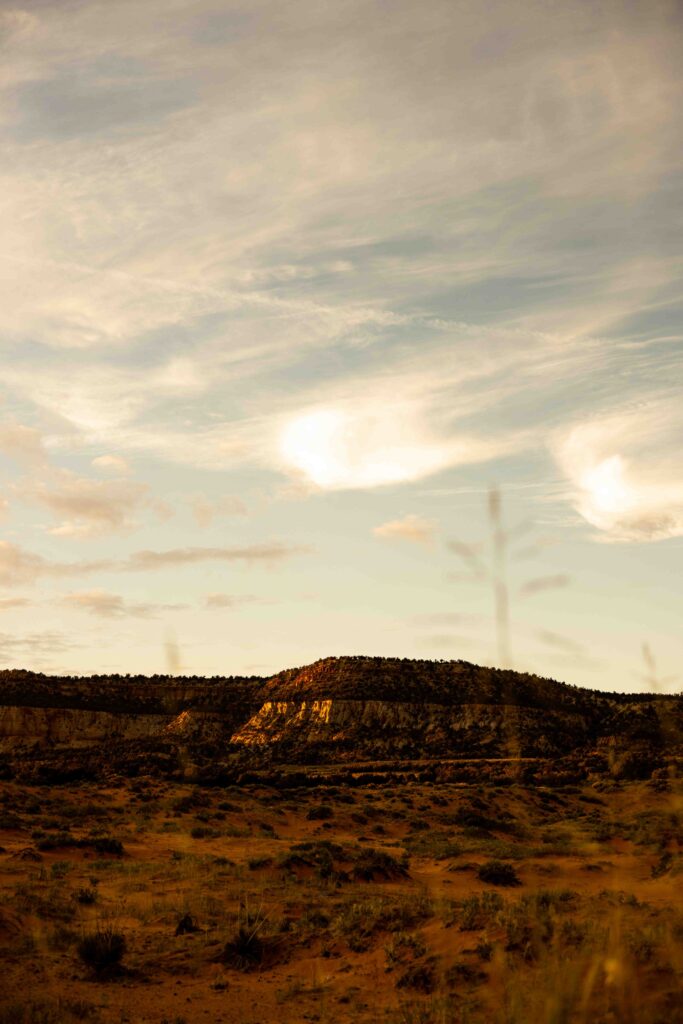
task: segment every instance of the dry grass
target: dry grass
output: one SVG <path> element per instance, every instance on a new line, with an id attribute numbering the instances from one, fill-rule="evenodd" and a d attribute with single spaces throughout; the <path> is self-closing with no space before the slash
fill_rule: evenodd
<path id="1" fill-rule="evenodd" d="M 106 1023 L 191 1021 L 291 1024 L 305 1020 L 354 1024 L 672 1024 L 683 1021 L 683 912 L 680 821 L 683 793 L 675 778 L 663 785 L 595 778 L 595 785 L 558 787 L 406 783 L 349 790 L 344 785 L 279 794 L 252 786 L 228 791 L 182 787 L 159 781 L 102 792 L 88 786 L 51 791 L 2 783 L 3 829 L 0 859 L 0 1024 L 67 1024 L 77 1019 Z M 89 935 L 120 935 L 125 945 L 124 973 L 101 971 L 94 996 L 93 970 L 81 963 L 78 952 Z M 95 830 L 123 845 L 94 844 Z M 49 829 L 36 827 L 36 815 L 50 823 Z"/>

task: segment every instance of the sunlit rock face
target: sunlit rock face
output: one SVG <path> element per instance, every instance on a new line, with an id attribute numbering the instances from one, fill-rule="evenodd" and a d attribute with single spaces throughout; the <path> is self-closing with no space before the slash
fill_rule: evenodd
<path id="1" fill-rule="evenodd" d="M 233 743 L 249 746 L 286 745 L 303 752 L 305 748 L 323 745 L 370 756 L 411 755 L 435 756 L 462 753 L 496 756 L 529 756 L 561 753 L 586 741 L 586 726 L 579 716 L 555 714 L 548 719 L 547 713 L 534 709 L 473 704 L 449 706 L 404 702 L 336 700 L 326 699 L 306 701 L 268 701 L 232 738 Z"/>

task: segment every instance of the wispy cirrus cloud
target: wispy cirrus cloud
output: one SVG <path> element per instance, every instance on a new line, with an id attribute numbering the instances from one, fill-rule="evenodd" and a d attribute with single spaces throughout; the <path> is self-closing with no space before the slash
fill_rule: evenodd
<path id="1" fill-rule="evenodd" d="M 318 534 L 320 555 L 302 589 L 319 593 L 320 615 L 338 584 L 323 571 L 335 556 L 353 573 L 359 523 L 371 568 L 391 572 L 391 553 L 367 536 L 371 524 L 401 523 L 406 508 L 422 521 L 457 522 L 462 537 L 480 535 L 480 492 L 498 481 L 511 511 L 548 518 L 560 535 L 582 521 L 597 539 L 647 542 L 680 538 L 680 420 L 669 411 L 670 429 L 643 410 L 667 401 L 683 370 L 680 233 L 672 211 L 681 207 L 683 17 L 675 0 L 606 4 L 491 0 L 484 19 L 453 0 L 396 0 L 388 21 L 384 5 L 363 0 L 332 4 L 186 0 L 42 0 L 1 11 L 0 125 L 3 251 L 0 257 L 0 399 L 11 429 L 0 433 L 2 460 L 0 582 L 74 586 L 81 576 L 115 594 L 119 588 L 97 574 L 128 573 L 124 608 L 145 603 L 146 574 L 166 571 L 192 591 L 202 568 L 282 565 L 304 553 L 297 539 Z M 349 625 L 349 642 L 362 649 L 380 640 L 359 614 Z M 201 650 L 190 614 L 178 627 L 186 650 Z M 470 576 L 483 575 L 479 551 L 458 552 Z M 444 573 L 438 607 L 463 596 Z M 122 538 L 138 528 L 145 538 L 126 556 Z M 293 654 L 300 664 L 311 653 L 308 629 Z M 423 543 L 419 524 L 406 524 L 402 539 Z M 452 644 L 458 623 L 433 625 Z M 370 586 L 367 603 L 379 608 L 384 595 Z M 252 527 L 278 543 L 252 544 Z M 538 579 L 565 571 L 558 557 Z M 75 550 L 86 539 L 92 558 Z"/>
<path id="2" fill-rule="evenodd" d="M 87 538 L 116 533 L 128 533 L 136 527 L 136 516 L 146 508 L 158 508 L 158 504 L 150 499 L 150 491 L 147 485 L 130 480 L 95 480 L 81 477 L 70 471 L 62 469 L 51 469 L 48 473 L 23 479 L 14 488 L 14 492 L 21 500 L 37 504 L 47 509 L 58 522 L 48 531 L 57 536 Z"/>
<path id="3" fill-rule="evenodd" d="M 95 457 L 91 460 L 91 464 L 95 469 L 120 476 L 126 476 L 130 471 L 130 467 L 126 459 L 120 456 L 111 454 L 104 454 Z"/>
<path id="4" fill-rule="evenodd" d="M 224 593 L 211 593 L 206 595 L 204 602 L 204 607 L 209 610 L 222 610 L 233 609 L 244 606 L 246 604 L 261 603 L 262 600 L 252 595 L 236 595 Z"/>
<path id="5" fill-rule="evenodd" d="M 71 608 L 81 610 L 89 614 L 103 618 L 124 618 L 129 617 L 146 619 L 157 615 L 163 612 L 182 610 L 188 606 L 181 604 L 163 604 L 129 602 L 121 595 L 98 589 L 85 591 L 75 592 L 65 595 L 61 600 L 62 604 Z"/>
<path id="6" fill-rule="evenodd" d="M 47 630 L 18 635 L 14 633 L 0 633 L 0 660 L 6 664 L 24 666 L 27 662 L 33 665 L 46 666 L 55 655 L 70 652 L 77 644 L 67 635 L 60 631 Z"/>
<path id="7" fill-rule="evenodd" d="M 222 517 L 245 516 L 248 511 L 245 502 L 236 495 L 224 495 L 216 499 L 211 499 L 205 496 L 199 495 L 192 499 L 191 503 L 192 513 L 197 525 L 201 527 L 208 527 L 217 519 Z"/>
<path id="8" fill-rule="evenodd" d="M 388 521 L 374 528 L 372 534 L 382 539 L 407 541 L 411 543 L 428 546 L 432 546 L 435 542 L 436 530 L 436 522 L 413 514 L 409 514 L 401 518 Z"/>
<path id="9" fill-rule="evenodd" d="M 17 585 L 33 583 L 41 577 L 64 578 L 103 572 L 143 572 L 176 568 L 210 562 L 229 562 L 272 567 L 291 558 L 311 553 L 313 547 L 274 542 L 233 547 L 199 547 L 159 550 L 140 550 L 120 559 L 80 560 L 69 562 L 53 561 L 8 541 L 0 541 L 0 585 Z"/>
<path id="10" fill-rule="evenodd" d="M 310 546 L 273 542 L 239 547 L 190 547 L 163 551 L 145 550 L 135 552 L 116 565 L 126 571 L 144 571 L 152 569 L 162 569 L 213 561 L 220 562 L 241 562 L 247 564 L 263 564 L 273 566 L 290 558 L 311 553 L 314 549 Z"/>
<path id="11" fill-rule="evenodd" d="M 0 451 L 19 462 L 34 468 L 40 466 L 46 462 L 46 456 L 41 433 L 35 429 L 16 422 L 6 422 L 0 426 Z"/>

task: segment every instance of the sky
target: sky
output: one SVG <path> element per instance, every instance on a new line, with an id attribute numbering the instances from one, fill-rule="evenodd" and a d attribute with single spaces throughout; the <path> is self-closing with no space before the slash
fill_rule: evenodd
<path id="1" fill-rule="evenodd" d="M 167 672 L 262 675 L 329 655 L 361 654 L 501 663 L 598 689 L 677 691 L 683 686 L 681 617 L 683 536 L 683 231 L 683 10 L 677 0 L 288 0 L 34 0 L 0 5 L 0 665 L 52 672 Z M 505 578 L 509 603 L 509 652 L 501 651 L 495 616 L 496 581 Z M 492 487 L 500 496 L 499 550 L 490 513 Z"/>

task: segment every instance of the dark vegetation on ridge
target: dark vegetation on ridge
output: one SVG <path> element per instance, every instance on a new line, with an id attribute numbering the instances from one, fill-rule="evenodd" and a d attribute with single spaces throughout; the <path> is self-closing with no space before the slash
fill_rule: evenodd
<path id="1" fill-rule="evenodd" d="M 324 658 L 310 665 L 286 670 L 271 677 L 121 676 L 60 677 L 19 670 L 0 672 L 0 773 L 46 773 L 49 779 L 101 776 L 115 770 L 183 775 L 194 772 L 217 782 L 272 765 L 319 765 L 335 763 L 416 761 L 473 758 L 557 758 L 594 756 L 621 771 L 642 777 L 659 766 L 660 754 L 678 755 L 683 747 L 683 697 L 599 692 L 520 672 L 479 666 L 466 662 L 362 657 Z"/>

